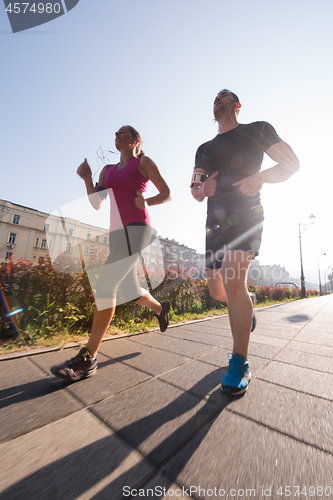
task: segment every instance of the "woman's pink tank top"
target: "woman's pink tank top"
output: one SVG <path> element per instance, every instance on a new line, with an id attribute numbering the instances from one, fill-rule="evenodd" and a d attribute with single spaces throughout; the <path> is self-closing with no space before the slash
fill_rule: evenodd
<path id="1" fill-rule="evenodd" d="M 109 165 L 106 170 L 104 187 L 109 191 L 111 205 L 110 222 L 110 231 L 114 230 L 129 224 L 137 222 L 144 223 L 150 226 L 150 220 L 147 208 L 143 210 L 136 207 L 134 200 L 137 196 L 137 189 L 143 194 L 146 192 L 149 179 L 146 179 L 139 171 L 139 165 L 140 157 L 131 159 L 121 170 L 116 170 L 116 165 Z"/>

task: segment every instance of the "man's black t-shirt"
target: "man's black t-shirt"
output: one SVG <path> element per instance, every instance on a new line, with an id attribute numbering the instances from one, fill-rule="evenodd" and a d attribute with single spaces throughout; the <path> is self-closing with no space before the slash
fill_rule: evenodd
<path id="1" fill-rule="evenodd" d="M 222 134 L 217 135 L 214 139 L 203 144 L 197 150 L 195 161 L 195 168 L 204 168 L 209 177 L 218 170 L 216 194 L 208 200 L 208 210 L 206 214 L 218 217 L 221 207 L 232 210 L 236 207 L 246 210 L 260 206 L 260 195 L 251 198 L 241 193 L 238 186 L 232 186 L 232 184 L 244 178 L 260 171 L 264 152 L 273 145 L 281 140 L 272 126 L 264 121 L 247 124 L 240 124 L 234 129 Z"/>

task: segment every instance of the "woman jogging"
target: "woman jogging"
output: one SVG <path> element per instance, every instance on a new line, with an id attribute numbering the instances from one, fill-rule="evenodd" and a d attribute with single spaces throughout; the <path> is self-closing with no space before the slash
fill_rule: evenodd
<path id="1" fill-rule="evenodd" d="M 60 365 L 51 367 L 51 373 L 59 378 L 71 381 L 77 381 L 96 373 L 98 350 L 115 312 L 117 292 L 121 293 L 123 302 L 130 301 L 153 310 L 158 320 L 162 332 L 167 329 L 170 305 L 168 301 L 157 302 L 149 292 L 139 286 L 137 274 L 137 263 L 140 258 L 141 251 L 151 243 L 151 230 L 148 206 L 161 204 L 171 199 L 170 189 L 162 177 L 157 166 L 149 157 L 145 156 L 141 148 L 142 140 L 139 133 L 132 127 L 127 125 L 120 128 L 115 134 L 115 145 L 120 154 L 120 162 L 115 165 L 106 165 L 101 172 L 97 187 L 93 185 L 91 170 L 86 160 L 79 166 L 77 172 L 85 182 L 89 201 L 96 210 L 101 209 L 108 192 L 111 200 L 110 231 L 109 238 L 110 253 L 99 275 L 96 288 L 96 309 L 88 342 L 75 357 Z M 154 184 L 159 193 L 155 196 L 145 199 L 145 194 L 149 180 Z"/>

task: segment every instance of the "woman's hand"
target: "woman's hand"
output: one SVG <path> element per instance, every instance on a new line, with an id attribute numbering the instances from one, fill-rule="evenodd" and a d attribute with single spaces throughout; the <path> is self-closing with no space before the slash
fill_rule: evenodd
<path id="1" fill-rule="evenodd" d="M 77 170 L 77 173 L 84 181 L 92 176 L 92 173 L 89 165 L 87 161 L 87 159 L 85 159 L 83 163 L 79 166 Z"/>
<path id="2" fill-rule="evenodd" d="M 148 204 L 147 202 L 140 191 L 141 190 L 137 190 L 136 195 L 137 193 L 137 196 L 134 201 L 135 201 L 135 203 L 136 207 L 142 210 L 148 208 Z"/>

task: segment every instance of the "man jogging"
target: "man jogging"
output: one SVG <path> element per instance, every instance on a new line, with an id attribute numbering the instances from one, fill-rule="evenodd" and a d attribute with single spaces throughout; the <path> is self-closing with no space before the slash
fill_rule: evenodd
<path id="1" fill-rule="evenodd" d="M 191 188 L 192 196 L 200 202 L 208 198 L 206 233 L 206 271 L 210 295 L 217 300 L 228 303 L 229 318 L 233 337 L 233 351 L 229 363 L 229 369 L 222 381 L 222 391 L 234 396 L 244 393 L 248 386 L 251 376 L 248 360 L 248 348 L 251 332 L 255 325 L 253 310 L 255 299 L 247 290 L 247 273 L 251 260 L 259 254 L 264 216 L 259 193 L 263 183 L 275 183 L 285 181 L 299 169 L 299 161 L 288 144 L 281 140 L 271 125 L 266 122 L 256 122 L 248 124 L 239 124 L 237 118 L 241 105 L 237 95 L 225 89 L 219 92 L 214 102 L 214 116 L 218 126 L 218 135 L 213 139 L 201 145 L 197 150 Z M 260 172 L 264 152 L 278 164 Z"/>

